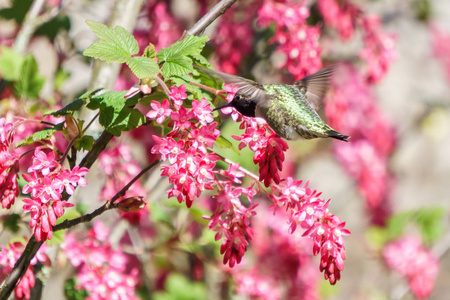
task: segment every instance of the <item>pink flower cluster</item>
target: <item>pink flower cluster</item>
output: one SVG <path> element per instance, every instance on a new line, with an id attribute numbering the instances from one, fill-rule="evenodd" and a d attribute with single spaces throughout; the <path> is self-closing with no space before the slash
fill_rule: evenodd
<path id="1" fill-rule="evenodd" d="M 104 202 L 114 197 L 118 191 L 119 191 L 141 171 L 139 164 L 135 161 L 131 155 L 131 147 L 128 145 L 120 143 L 113 147 L 102 152 L 99 157 L 99 165 L 107 176 L 105 184 L 101 191 L 100 197 Z M 142 217 L 146 215 L 148 211 L 147 209 L 142 209 L 140 210 L 121 214 L 124 218 L 128 220 L 131 224 L 136 225 L 140 224 Z M 146 194 L 139 180 L 133 184 L 117 202 L 129 197 Z"/>
<path id="2" fill-rule="evenodd" d="M 340 278 L 340 272 L 344 269 L 345 251 L 343 236 L 349 235 L 351 233 L 343 227 L 346 225 L 338 217 L 331 214 L 328 210 L 329 201 L 325 201 L 319 198 L 320 194 L 313 190 L 302 185 L 302 181 L 295 181 L 290 177 L 281 182 L 279 186 L 272 186 L 272 192 L 270 196 L 276 207 L 284 207 L 289 215 L 290 232 L 293 233 L 299 227 L 305 230 L 303 236 L 308 237 L 313 240 L 313 255 L 321 254 L 320 271 L 324 273 L 324 278 L 334 285 Z"/>
<path id="3" fill-rule="evenodd" d="M 244 56 L 249 54 L 252 48 L 252 40 L 250 37 L 254 36 L 254 31 L 252 28 L 252 22 L 256 14 L 256 10 L 260 5 L 260 0 L 254 1 L 243 1 L 237 2 L 222 16 L 213 41 L 217 46 L 215 50 L 215 55 L 218 61 L 220 70 L 230 74 L 236 74 L 240 67 L 241 61 Z M 235 50 L 239 48 L 239 52 Z"/>
<path id="4" fill-rule="evenodd" d="M 360 16 L 361 12 L 360 8 L 348 1 L 324 0 L 320 0 L 316 3 L 326 25 L 332 28 L 336 28 L 339 34 L 342 39 L 347 40 L 351 38 L 354 32 L 357 18 Z"/>
<path id="5" fill-rule="evenodd" d="M 64 214 L 64 208 L 73 206 L 74 205 L 60 199 L 64 191 L 71 196 L 77 186 L 87 186 L 87 181 L 83 178 L 88 172 L 88 168 L 80 168 L 77 166 L 70 170 L 64 168 L 55 158 L 55 152 L 49 152 L 48 154 L 36 147 L 31 165 L 28 169 L 29 174 L 23 174 L 23 178 L 28 183 L 23 188 L 22 192 L 25 194 L 30 194 L 32 198 L 27 198 L 23 199 L 24 204 L 23 208 L 25 212 L 31 212 L 30 227 L 37 241 L 44 241 L 52 238 L 53 234 L 52 227 L 56 225 L 56 220 Z"/>
<path id="6" fill-rule="evenodd" d="M 435 56 L 442 64 L 445 69 L 447 79 L 450 83 L 450 56 L 448 55 L 450 52 L 450 33 L 443 30 L 439 28 L 434 24 L 430 29 L 432 35 L 433 43 L 433 51 Z"/>
<path id="7" fill-rule="evenodd" d="M 233 268 L 235 264 L 239 264 L 253 236 L 253 231 L 250 225 L 250 218 L 256 214 L 254 210 L 256 204 L 249 207 L 244 206 L 239 199 L 241 195 L 245 195 L 251 205 L 253 197 L 256 193 L 252 186 L 248 188 L 238 187 L 233 186 L 230 180 L 218 181 L 218 194 L 212 197 L 216 200 L 216 209 L 211 217 L 203 217 L 210 220 L 208 227 L 212 230 L 216 231 L 215 240 L 217 241 L 224 237 L 220 250 L 221 254 L 224 254 L 223 262 Z M 237 166 L 230 164 L 227 172 L 221 174 L 229 176 L 232 180 L 241 175 L 237 172 Z"/>
<path id="8" fill-rule="evenodd" d="M 360 57 L 366 60 L 367 64 L 367 75 L 366 80 L 370 83 L 377 82 L 383 78 L 387 72 L 390 65 L 395 60 L 396 54 L 394 46 L 396 38 L 394 34 L 385 34 L 381 26 L 381 21 L 379 17 L 374 15 L 366 16 L 362 21 L 362 25 L 365 31 L 364 32 L 363 39 L 365 46 L 360 53 Z"/>
<path id="9" fill-rule="evenodd" d="M 71 234 L 66 235 L 62 248 L 65 252 L 67 257 L 73 266 L 77 267 L 77 289 L 84 289 L 89 292 L 89 296 L 85 299 L 90 300 L 125 299 L 131 300 L 140 298 L 136 296 L 135 291 L 139 282 L 139 270 L 135 267 L 131 266 L 131 259 L 123 252 L 121 248 L 114 250 L 108 241 L 109 231 L 101 222 L 96 222 L 91 230 L 83 237 L 77 237 Z"/>
<path id="10" fill-rule="evenodd" d="M 0 196 L 2 207 L 8 209 L 15 203 L 15 197 L 19 196 L 18 176 L 17 174 L 19 170 L 19 156 L 10 151 L 14 140 L 14 125 L 11 123 L 6 123 L 5 118 L 0 118 Z"/>
<path id="11" fill-rule="evenodd" d="M 273 23 L 275 24 L 275 35 L 269 42 L 279 44 L 277 50 L 285 55 L 286 59 L 278 68 L 287 68 L 288 72 L 293 75 L 296 79 L 300 79 L 311 73 L 317 71 L 322 66 L 321 57 L 321 47 L 319 46 L 320 28 L 315 26 L 309 26 L 306 21 L 310 14 L 309 10 L 304 2 L 270 0 L 265 2 L 258 11 L 258 24 L 262 26 L 268 26 Z"/>
<path id="12" fill-rule="evenodd" d="M 273 215 L 265 206 L 252 220 L 252 227 L 254 231 L 254 236 L 252 242 L 252 258 L 247 264 L 243 264 L 230 271 L 237 286 L 237 293 L 256 299 L 265 299 L 269 300 L 282 299 L 319 299 L 317 287 L 319 279 L 319 274 L 316 269 L 315 262 L 310 253 L 311 241 L 298 235 L 292 235 L 288 233 L 287 214 L 280 211 Z"/>
<path id="13" fill-rule="evenodd" d="M 336 28 L 341 38 L 347 40 L 351 38 L 354 32 L 355 28 L 361 28 L 364 47 L 360 53 L 360 57 L 366 61 L 367 65 L 367 71 L 366 80 L 370 83 L 377 82 L 383 78 L 387 72 L 396 55 L 394 47 L 396 38 L 394 34 L 386 34 L 382 28 L 380 17 L 375 15 L 365 15 L 362 9 L 347 0 L 342 1 L 332 0 L 319 0 L 318 7 L 326 25 L 331 27 Z"/>
<path id="14" fill-rule="evenodd" d="M 161 104 L 153 100 L 151 104 L 153 109 L 147 113 L 147 117 L 151 119 L 156 119 L 156 123 L 162 123 L 169 115 L 171 120 L 168 125 L 172 130 L 163 138 L 154 135 L 153 138 L 156 144 L 152 149 L 152 154 L 160 154 L 163 161 L 168 160 L 170 165 L 162 165 L 162 176 L 169 176 L 169 182 L 174 185 L 168 192 L 168 197 L 176 197 L 180 203 L 185 202 L 187 207 L 191 207 L 195 198 L 200 196 L 203 190 L 212 190 L 214 181 L 214 167 L 219 157 L 213 153 L 208 153 L 208 148 L 213 148 L 213 145 L 220 133 L 216 128 L 218 123 L 213 122 L 212 110 L 206 99 L 196 100 L 192 100 L 192 108 L 188 109 L 182 106 L 183 100 L 187 99 L 186 91 L 186 87 L 183 85 L 179 87 L 172 87 L 171 92 L 169 96 L 171 103 L 166 99 Z"/>
<path id="15" fill-rule="evenodd" d="M 138 41 L 140 49 L 145 49 L 150 43 L 154 44 L 157 50 L 169 46 L 177 40 L 182 35 L 182 28 L 179 23 L 170 12 L 170 5 L 167 1 L 155 0 L 146 1 L 144 9 L 146 13 L 140 17 L 137 28 L 133 34 Z"/>
<path id="16" fill-rule="evenodd" d="M 338 131 L 348 133 L 351 137 L 351 143 L 336 143 L 335 147 L 336 155 L 350 175 L 357 180 L 359 190 L 365 199 L 374 224 L 382 225 L 388 216 L 390 208 L 388 195 L 390 190 L 391 175 L 388 168 L 388 159 L 393 150 L 396 140 L 392 125 L 388 122 L 378 107 L 369 85 L 352 65 L 342 65 L 337 71 L 339 77 L 334 78 L 332 98 L 327 103 L 325 111 L 329 124 Z"/>
<path id="17" fill-rule="evenodd" d="M 439 273 L 439 262 L 437 258 L 426 249 L 422 245 L 419 239 L 412 237 L 407 237 L 391 242 L 384 247 L 383 252 L 383 257 L 388 267 L 398 272 L 408 280 L 411 291 L 413 292 L 418 299 L 427 299 L 432 291 Z"/>
<path id="18" fill-rule="evenodd" d="M 46 249 L 46 244 L 43 244 L 39 250 L 36 255 L 31 261 L 26 272 L 19 282 L 14 291 L 15 293 L 15 299 L 19 300 L 26 299 L 30 299 L 30 290 L 34 287 L 35 283 L 35 279 L 33 271 L 33 266 L 39 261 L 45 265 L 49 265 L 49 258 L 44 254 Z M 16 262 L 19 258 L 24 250 L 25 250 L 25 246 L 20 242 L 15 242 L 9 244 L 8 248 L 4 247 L 0 247 L 0 281 L 3 281 L 6 277 L 12 270 Z"/>

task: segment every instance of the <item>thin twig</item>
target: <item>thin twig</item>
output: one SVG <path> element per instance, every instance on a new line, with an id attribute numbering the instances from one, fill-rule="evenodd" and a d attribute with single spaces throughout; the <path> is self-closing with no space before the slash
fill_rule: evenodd
<path id="1" fill-rule="evenodd" d="M 206 14 L 193 26 L 190 29 L 184 33 L 181 39 L 183 39 L 190 35 L 198 35 L 202 33 L 208 26 L 228 9 L 237 1 L 235 0 L 222 0 L 217 4 Z"/>
<path id="2" fill-rule="evenodd" d="M 226 93 L 226 91 L 224 90 L 216 90 L 212 88 L 197 82 L 192 81 L 188 83 L 190 84 L 201 88 L 214 94 L 220 97 L 226 101 L 227 101 L 227 98 L 221 93 Z"/>
<path id="3" fill-rule="evenodd" d="M 161 160 L 156 160 L 144 169 L 138 174 L 113 197 L 106 202 L 100 207 L 91 213 L 74 219 L 69 220 L 65 220 L 65 221 L 53 227 L 53 231 L 55 232 L 63 229 L 67 229 L 82 223 L 90 222 L 96 217 L 100 215 L 110 209 L 117 208 L 117 203 L 114 202 L 125 195 L 126 191 L 138 180 L 147 172 L 159 164 Z"/>
<path id="4" fill-rule="evenodd" d="M 158 83 L 163 89 L 167 96 L 171 95 L 170 94 L 170 91 L 165 83 L 162 79 L 157 76 L 156 75 L 155 79 Z"/>
<path id="5" fill-rule="evenodd" d="M 35 0 L 31 6 L 29 11 L 26 16 L 22 27 L 17 36 L 13 46 L 14 50 L 20 53 L 24 53 L 27 48 L 27 46 L 32 35 L 37 26 L 39 26 L 43 21 L 37 19 L 38 15 L 42 8 L 46 0 Z"/>

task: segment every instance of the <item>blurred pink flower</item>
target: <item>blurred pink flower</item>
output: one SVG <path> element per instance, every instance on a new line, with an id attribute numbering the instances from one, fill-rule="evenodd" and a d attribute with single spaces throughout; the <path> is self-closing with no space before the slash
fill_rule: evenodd
<path id="1" fill-rule="evenodd" d="M 421 245 L 422 244 L 418 238 L 410 237 L 405 237 L 389 243 L 383 248 L 383 257 L 388 267 L 398 272 L 408 280 L 411 291 L 413 292 L 418 299 L 427 299 L 434 288 L 435 283 L 439 272 L 439 262 L 437 257 L 436 257 Z"/>
<path id="2" fill-rule="evenodd" d="M 130 265 L 131 258 L 125 254 L 120 247 L 114 250 L 108 241 L 109 231 L 101 222 L 96 222 L 93 228 L 84 236 L 75 236 L 69 233 L 66 235 L 65 240 L 61 246 L 70 262 L 77 268 L 77 289 L 84 289 L 90 293 L 87 299 L 96 300 L 121 299 L 140 299 L 136 295 L 136 290 L 139 283 L 139 270 L 135 267 Z"/>
<path id="3" fill-rule="evenodd" d="M 374 224 L 382 225 L 389 215 L 390 207 L 389 200 L 390 184 L 392 180 L 392 175 L 388 167 L 388 160 L 396 142 L 394 128 L 378 108 L 377 103 L 370 86 L 352 65 L 341 65 L 337 71 L 338 76 L 333 77 L 333 92 L 325 107 L 325 111 L 329 124 L 337 130 L 348 133 L 351 137 L 351 143 L 335 143 L 335 149 L 336 155 L 349 174 L 357 181 L 359 190 L 365 199 Z"/>
<path id="4" fill-rule="evenodd" d="M 432 41 L 433 51 L 435 56 L 442 64 L 445 69 L 447 79 L 450 83 L 450 55 L 449 57 L 450 49 L 450 32 L 446 32 L 438 27 L 437 25 L 431 25 L 430 29 L 432 36 Z"/>
<path id="5" fill-rule="evenodd" d="M 357 19 L 361 13 L 361 9 L 349 1 L 325 0 L 320 0 L 316 3 L 318 4 L 318 8 L 323 18 L 326 25 L 331 27 L 336 28 L 340 36 L 343 40 L 347 40 L 351 38 L 355 29 Z"/>
<path id="6" fill-rule="evenodd" d="M 293 75 L 295 79 L 300 79 L 318 70 L 322 66 L 320 54 L 321 54 L 321 47 L 319 46 L 320 28 L 307 25 L 306 19 L 309 17 L 310 13 L 304 1 L 296 2 L 273 1 L 266 1 L 258 11 L 258 23 L 263 26 L 268 26 L 273 23 L 275 26 L 275 33 L 270 42 L 278 44 L 277 50 L 285 55 L 286 59 L 278 68 L 287 68 L 288 72 Z"/>

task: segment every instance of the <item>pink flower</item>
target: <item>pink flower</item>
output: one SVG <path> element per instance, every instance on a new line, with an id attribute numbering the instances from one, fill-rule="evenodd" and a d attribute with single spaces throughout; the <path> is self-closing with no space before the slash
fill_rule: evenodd
<path id="1" fill-rule="evenodd" d="M 172 111 L 169 107 L 170 105 L 168 100 L 164 99 L 161 105 L 158 101 L 152 101 L 151 104 L 152 110 L 149 111 L 146 116 L 151 119 L 156 119 L 157 124 L 161 124 L 165 121 L 163 120 L 170 115 Z"/>
<path id="2" fill-rule="evenodd" d="M 8 151 L 10 146 L 13 142 L 14 138 L 14 125 L 11 123 L 6 123 L 6 119 L 4 118 L 0 118 L 0 151 Z"/>
<path id="3" fill-rule="evenodd" d="M 96 222 L 93 229 L 88 232 L 85 236 L 75 236 L 68 233 L 62 246 L 69 260 L 77 269 L 77 289 L 84 289 L 90 293 L 88 299 L 122 299 L 139 300 L 135 293 L 139 282 L 139 270 L 135 267 L 130 267 L 131 261 L 129 257 L 123 252 L 121 248 L 113 249 L 108 241 L 109 232 L 105 226 L 99 226 L 100 222 Z"/>
<path id="4" fill-rule="evenodd" d="M 253 159 L 255 164 L 259 164 L 259 180 L 264 182 L 265 186 L 269 187 L 273 180 L 277 185 L 280 181 L 280 177 L 277 171 L 282 171 L 282 169 L 284 158 L 284 152 L 289 148 L 286 142 L 275 134 L 273 134 L 267 138 L 267 142 L 266 147 L 262 147 L 258 148 L 255 154 Z"/>
<path id="5" fill-rule="evenodd" d="M 200 100 L 193 100 L 192 103 L 192 111 L 195 117 L 197 117 L 199 121 L 202 125 L 206 125 L 207 123 L 211 123 L 214 119 L 212 115 L 212 109 L 206 99 L 207 98 L 203 98 Z"/>
<path id="6" fill-rule="evenodd" d="M 37 171 L 42 173 L 42 175 L 48 175 L 52 170 L 58 166 L 59 166 L 58 162 L 56 162 L 55 157 L 55 153 L 50 151 L 48 155 L 44 152 L 38 148 L 36 148 L 33 158 L 33 162 L 32 166 L 28 168 L 28 172 L 30 173 L 34 171 Z"/>
<path id="7" fill-rule="evenodd" d="M 445 70 L 447 77 L 447 79 L 450 83 L 450 58 L 448 54 L 450 51 L 450 33 L 446 32 L 435 25 L 429 26 L 432 35 L 433 51 L 435 56 L 441 63 Z"/>
<path id="8" fill-rule="evenodd" d="M 173 101 L 175 105 L 179 107 L 180 106 L 183 104 L 183 100 L 187 99 L 186 89 L 185 85 L 181 85 L 180 87 L 172 86 L 171 89 L 169 96 L 172 101 Z"/>
<path id="9" fill-rule="evenodd" d="M 342 2 L 334 0 L 319 0 L 318 3 L 318 8 L 324 20 L 326 25 L 331 27 L 336 28 L 340 36 L 343 40 L 347 40 L 351 38 L 355 29 L 355 24 L 358 16 L 360 15 L 361 11 L 357 6 L 348 1 L 344 1 Z"/>
<path id="10" fill-rule="evenodd" d="M 381 19 L 377 16 L 366 16 L 362 21 L 365 32 L 363 38 L 366 47 L 360 52 L 360 57 L 366 60 L 368 64 L 368 69 L 367 80 L 369 83 L 378 81 L 383 78 L 391 64 L 395 59 L 396 55 L 395 48 L 395 35 L 384 33 L 381 27 Z"/>
<path id="11" fill-rule="evenodd" d="M 275 23 L 275 35 L 269 42 L 279 44 L 277 51 L 284 54 L 285 60 L 277 67 L 286 68 L 297 80 L 318 70 L 322 66 L 320 57 L 321 49 L 318 42 L 320 34 L 320 27 L 308 26 L 306 20 L 310 14 L 308 9 L 303 1 L 299 3 L 289 2 L 281 3 L 273 1 L 266 1 L 258 11 L 259 23 L 264 26 Z"/>
<path id="12" fill-rule="evenodd" d="M 280 186 L 271 185 L 272 190 L 271 197 L 275 204 L 274 207 L 285 207 L 290 216 L 289 221 L 290 225 L 289 232 L 293 233 L 299 226 L 305 230 L 302 236 L 310 238 L 313 242 L 313 255 L 321 254 L 320 271 L 324 272 L 325 279 L 334 285 L 340 278 L 340 272 L 344 269 L 345 251 L 344 242 L 342 237 L 351 234 L 348 230 L 344 228 L 345 223 L 328 211 L 328 203 L 319 198 L 320 194 L 310 189 L 305 186 L 301 186 L 302 181 L 293 181 L 290 177 L 287 180 L 280 183 Z"/>
<path id="13" fill-rule="evenodd" d="M 388 161 L 396 140 L 394 129 L 380 110 L 370 87 L 356 69 L 350 65 L 341 65 L 338 72 L 340 76 L 333 79 L 334 93 L 324 110 L 329 124 L 338 131 L 346 132 L 352 136 L 352 143 L 335 144 L 335 152 L 338 159 L 349 173 L 358 182 L 358 189 L 365 199 L 371 215 L 375 224 L 384 224 L 390 209 L 388 199 L 389 189 L 392 178 L 388 168 Z"/>
<path id="14" fill-rule="evenodd" d="M 427 299 L 434 288 L 435 283 L 439 272 L 439 261 L 435 256 L 422 246 L 422 244 L 419 239 L 412 237 L 405 237 L 389 243 L 383 248 L 383 256 L 388 267 L 398 272 L 409 281 L 409 285 L 411 290 L 418 299 Z"/>

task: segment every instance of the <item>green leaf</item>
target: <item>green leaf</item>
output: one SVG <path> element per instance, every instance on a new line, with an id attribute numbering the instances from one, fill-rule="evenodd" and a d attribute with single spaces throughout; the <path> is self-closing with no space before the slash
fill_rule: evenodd
<path id="1" fill-rule="evenodd" d="M 18 24 L 22 23 L 25 17 L 33 2 L 34 1 L 26 0 L 14 0 L 16 1 L 12 1 L 12 7 L 8 8 L 1 9 L 0 12 L 0 18 L 11 20 L 11 19 L 15 20 Z"/>
<path id="2" fill-rule="evenodd" d="M 152 44 L 151 44 L 145 48 L 143 55 L 143 57 L 146 57 L 152 59 L 152 60 L 156 58 L 156 50 L 154 45 Z"/>
<path id="3" fill-rule="evenodd" d="M 206 36 L 202 36 L 200 37 L 191 35 L 186 38 L 171 45 L 170 47 L 161 49 L 157 54 L 157 56 L 160 62 L 165 61 L 171 58 L 182 56 L 195 56 L 199 55 L 206 43 L 210 39 Z"/>
<path id="4" fill-rule="evenodd" d="M 57 111 L 53 111 L 45 113 L 45 115 L 52 115 L 56 117 L 64 116 L 67 115 L 71 115 L 75 112 L 79 110 L 84 105 L 85 101 L 81 99 L 77 99 L 67 105 L 63 108 Z"/>
<path id="5" fill-rule="evenodd" d="M 51 136 L 53 136 L 55 132 L 62 129 L 62 125 L 63 123 L 57 125 L 59 125 L 60 126 L 51 127 L 47 127 L 40 131 L 36 132 L 32 135 L 28 136 L 24 139 L 16 143 L 16 147 L 20 147 L 26 145 L 30 145 L 36 142 L 44 140 L 48 140 Z"/>
<path id="6" fill-rule="evenodd" d="M 59 68 L 55 75 L 54 82 L 55 86 L 55 90 L 59 91 L 61 88 L 64 82 L 70 77 L 70 73 L 65 71 L 61 68 Z"/>
<path id="7" fill-rule="evenodd" d="M 85 300 L 89 295 L 89 293 L 84 289 L 76 289 L 77 283 L 76 279 L 72 278 L 71 278 L 67 280 L 66 279 L 64 286 L 64 293 L 66 297 L 66 299 L 75 300 Z"/>
<path id="8" fill-rule="evenodd" d="M 92 136 L 86 135 L 81 138 L 81 139 L 76 141 L 74 144 L 75 148 L 78 150 L 83 149 L 89 151 L 91 151 L 95 142 L 95 140 Z"/>
<path id="9" fill-rule="evenodd" d="M 130 57 L 126 62 L 128 66 L 134 74 L 134 75 L 140 79 L 147 78 L 153 78 L 157 75 L 156 74 L 160 73 L 160 70 L 157 63 L 153 60 L 149 58 L 145 57 Z"/>
<path id="10" fill-rule="evenodd" d="M 412 220 L 413 212 L 406 212 L 395 215 L 389 219 L 387 226 L 388 234 L 390 240 L 400 237 L 403 233 L 408 223 Z"/>
<path id="11" fill-rule="evenodd" d="M 227 149 L 231 149 L 232 150 L 238 154 L 240 154 L 240 151 L 227 139 L 222 136 L 219 136 L 214 144 L 221 148 Z"/>
<path id="12" fill-rule="evenodd" d="M 20 230 L 20 226 L 21 218 L 19 214 L 18 214 L 12 213 L 14 214 L 5 215 L 2 220 L 4 228 L 9 230 L 14 233 L 16 233 Z"/>
<path id="13" fill-rule="evenodd" d="M 24 59 L 24 57 L 10 48 L 5 46 L 1 46 L 0 49 L 1 53 L 0 58 L 0 72 L 3 79 L 10 81 L 15 81 L 19 80 L 21 69 Z"/>
<path id="14" fill-rule="evenodd" d="M 45 243 L 50 246 L 59 245 L 64 242 L 65 238 L 65 232 L 64 230 L 60 230 L 55 232 L 54 232 L 51 240 L 47 240 Z"/>
<path id="15" fill-rule="evenodd" d="M 67 220 L 72 220 L 77 218 L 81 216 L 83 214 L 76 209 L 69 209 L 71 210 L 67 210 L 60 218 L 58 218 L 56 223 L 57 225 L 62 223 L 63 222 Z"/>
<path id="16" fill-rule="evenodd" d="M 138 110 L 133 107 L 137 104 L 137 97 L 133 97 L 125 100 L 124 97 L 127 91 L 116 92 L 118 91 L 111 91 L 92 98 L 87 107 L 92 110 L 99 109 L 100 113 L 99 121 L 102 126 L 104 126 L 107 131 L 116 136 L 120 136 L 121 132 L 134 129 L 143 124 L 146 120 L 144 115 Z"/>
<path id="17" fill-rule="evenodd" d="M 39 93 L 43 86 L 46 79 L 40 75 L 39 75 L 37 63 L 32 55 L 28 55 L 23 62 L 20 71 L 19 79 L 14 86 L 16 92 L 19 96 L 23 96 L 29 98 L 38 98 Z"/>
<path id="18" fill-rule="evenodd" d="M 164 62 L 161 70 L 164 77 L 169 78 L 175 75 L 180 76 L 193 72 L 193 58 L 204 61 L 201 57 L 200 53 L 205 45 L 205 43 L 209 38 L 206 36 L 199 37 L 195 36 L 190 36 L 183 40 L 175 43 L 170 46 L 171 47 L 161 49 L 156 55 L 160 64 Z"/>
<path id="19" fill-rule="evenodd" d="M 78 99 L 88 99 L 94 96 L 99 92 L 103 90 L 103 88 L 99 88 L 97 89 L 92 91 L 88 91 L 84 93 L 80 96 L 79 95 Z"/>
<path id="20" fill-rule="evenodd" d="M 445 210 L 441 207 L 436 208 L 422 208 L 417 211 L 415 221 L 418 226 L 421 230 L 423 239 L 425 243 L 431 243 L 435 241 L 441 237 L 445 231 L 444 224 Z"/>
<path id="21" fill-rule="evenodd" d="M 164 284 L 166 292 L 157 292 L 153 294 L 155 300 L 163 300 L 167 299 L 176 300 L 186 300 L 207 299 L 207 293 L 206 288 L 204 284 L 200 282 L 196 282 L 188 280 L 185 276 L 175 273 L 171 273 L 167 278 Z M 189 291 L 188 293 L 185 291 Z"/>
<path id="22" fill-rule="evenodd" d="M 161 69 L 162 73 L 165 78 L 169 78 L 175 75 L 177 76 L 181 76 L 189 73 L 193 71 L 193 65 L 192 60 L 186 57 L 182 56 L 178 56 L 174 57 L 171 57 L 167 59 Z"/>
<path id="23" fill-rule="evenodd" d="M 47 37 L 53 42 L 57 34 L 61 31 L 69 31 L 71 27 L 70 19 L 67 15 L 65 16 L 57 15 L 57 16 L 53 18 L 49 21 L 45 23 L 38 27 L 34 33 L 34 35 L 46 36 Z"/>
<path id="24" fill-rule="evenodd" d="M 122 27 L 118 26 L 112 29 L 103 24 L 90 21 L 86 21 L 86 22 L 100 40 L 100 41 L 95 42 L 84 51 L 83 55 L 103 60 L 109 63 L 113 62 L 124 63 L 132 55 L 137 54 L 139 50 L 138 43 L 134 37 Z"/>

